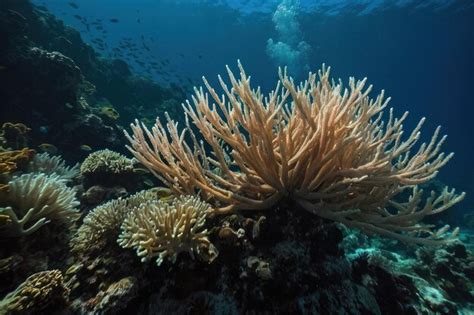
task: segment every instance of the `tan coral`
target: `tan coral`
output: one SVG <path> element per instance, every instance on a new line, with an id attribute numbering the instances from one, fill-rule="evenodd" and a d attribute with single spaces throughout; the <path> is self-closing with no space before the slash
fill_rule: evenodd
<path id="1" fill-rule="evenodd" d="M 27 278 L 16 290 L 6 295 L 4 299 L 0 301 L 0 314 L 9 314 L 13 313 L 18 314 L 31 314 L 40 312 L 54 303 L 63 303 L 67 301 L 69 293 L 63 282 L 63 276 L 59 270 L 50 270 L 36 273 Z"/>
<path id="2" fill-rule="evenodd" d="M 414 187 L 435 177 L 438 172 L 452 157 L 441 152 L 441 147 L 447 137 L 440 137 L 440 128 L 437 128 L 430 141 L 416 148 L 424 118 L 406 138 L 403 125 L 408 113 L 396 118 L 391 109 L 384 121 L 384 111 L 388 103 L 383 91 L 374 99 L 369 98 L 372 87 L 365 88 L 366 79 L 359 81 L 351 78 L 347 89 L 338 81 L 330 81 L 328 68 L 323 67 L 317 74 L 310 73 L 308 79 L 298 85 L 282 71 L 274 91 L 267 96 L 251 88 L 250 79 L 239 62 L 240 76 L 238 80 L 228 68 L 231 87 L 218 77 L 225 95 L 219 96 L 205 79 L 207 93 L 197 88 L 192 99 L 194 106 L 188 102 L 184 107 L 186 114 L 186 128 L 181 132 L 170 118 L 165 126 L 158 120 L 152 130 L 138 123 L 132 124 L 133 135 L 126 134 L 131 144 L 129 148 L 136 158 L 177 194 L 199 194 L 214 205 L 220 213 L 242 210 L 268 209 L 284 198 L 294 199 L 306 210 L 324 218 L 341 222 L 349 226 L 408 242 L 435 244 L 449 240 L 456 235 L 457 230 L 450 236 L 445 235 L 446 227 L 436 230 L 419 222 L 426 216 L 442 212 L 463 199 L 464 193 L 458 195 L 452 190 L 445 189 L 439 196 L 431 195 L 424 204 L 421 190 Z M 393 198 L 407 189 L 412 189 L 412 195 L 406 203 L 396 203 Z M 201 135 L 195 135 L 194 130 L 198 130 Z"/>
<path id="3" fill-rule="evenodd" d="M 202 259 L 210 263 L 217 257 L 217 250 L 208 239 L 208 233 L 204 226 L 207 217 L 211 211 L 211 207 L 197 197 L 187 196 L 181 196 L 176 198 L 170 203 L 158 201 L 149 201 L 139 206 L 126 218 L 121 228 L 122 232 L 119 237 L 118 242 L 123 248 L 134 248 L 144 263 L 157 256 L 156 263 L 159 267 L 166 258 L 173 263 L 181 252 L 188 252 L 193 258 L 197 255 Z"/>
<path id="4" fill-rule="evenodd" d="M 32 149 L 26 148 L 22 148 L 24 149 L 10 151 L 0 152 L 0 174 L 7 173 L 11 173 L 15 171 L 24 170 L 27 168 L 28 164 L 34 157 L 36 152 Z"/>

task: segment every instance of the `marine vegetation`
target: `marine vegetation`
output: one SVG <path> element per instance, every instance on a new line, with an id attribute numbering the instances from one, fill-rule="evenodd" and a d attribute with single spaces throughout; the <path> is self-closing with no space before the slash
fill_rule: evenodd
<path id="1" fill-rule="evenodd" d="M 186 129 L 179 131 L 176 123 L 169 118 L 165 127 L 158 119 L 151 130 L 137 121 L 131 125 L 133 134 L 125 133 L 131 144 L 128 148 L 136 158 L 177 194 L 199 194 L 222 214 L 243 210 L 256 210 L 269 209 L 286 197 L 294 200 L 308 211 L 323 218 L 343 223 L 348 226 L 411 243 L 438 244 L 456 238 L 458 229 L 446 236 L 449 225 L 436 229 L 420 222 L 424 217 L 440 213 L 463 199 L 464 193 L 458 194 L 446 187 L 439 196 L 432 192 L 424 202 L 423 191 L 417 186 L 434 178 L 438 172 L 454 155 L 439 152 L 447 136 L 440 137 L 440 126 L 436 129 L 430 140 L 416 148 L 424 118 L 404 140 L 403 124 L 409 112 L 396 119 L 392 108 L 388 112 L 388 119 L 383 117 L 390 98 L 385 98 L 383 90 L 374 100 L 368 96 L 373 86 L 365 88 L 366 79 L 359 81 L 351 78 L 347 89 L 340 81 L 330 81 L 330 68 L 324 67 L 316 74 L 310 73 L 307 80 L 298 84 L 281 69 L 275 90 L 267 96 L 250 86 L 250 80 L 239 61 L 240 76 L 238 80 L 227 67 L 231 85 L 227 86 L 219 75 L 219 80 L 224 93 L 222 97 L 204 80 L 208 93 L 196 88 L 192 99 L 194 106 L 188 101 L 184 108 L 186 115 Z M 412 191 L 410 197 L 404 202 L 396 201 L 396 197 L 406 190 Z"/>

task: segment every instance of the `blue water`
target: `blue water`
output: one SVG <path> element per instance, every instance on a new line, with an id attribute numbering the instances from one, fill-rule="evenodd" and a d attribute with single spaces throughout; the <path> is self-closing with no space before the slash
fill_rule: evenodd
<path id="1" fill-rule="evenodd" d="M 474 198 L 474 130 L 473 126 L 474 108 L 473 88 L 474 82 L 474 1 L 427 0 L 423 1 L 346 1 L 340 0 L 308 1 L 224 1 L 90 0 L 74 1 L 45 0 L 34 2 L 46 7 L 67 24 L 80 31 L 84 40 L 92 45 L 104 57 L 125 59 L 135 72 L 161 83 L 178 83 L 191 92 L 193 85 L 200 84 L 200 76 L 206 76 L 215 85 L 217 74 L 224 74 L 226 63 L 235 68 L 237 59 L 241 60 L 254 83 L 269 91 L 276 82 L 278 65 L 287 65 L 294 76 L 301 80 L 309 70 L 316 71 L 323 62 L 332 67 L 334 76 L 346 80 L 349 76 L 368 77 L 376 92 L 385 88 L 398 114 L 408 110 L 411 114 L 407 124 L 410 128 L 423 116 L 427 117 L 423 135 L 430 135 L 437 125 L 443 125 L 443 132 L 449 135 L 444 151 L 456 153 L 455 157 L 439 176 L 442 181 L 468 194 L 464 202 L 458 207 L 459 211 L 471 211 Z"/>

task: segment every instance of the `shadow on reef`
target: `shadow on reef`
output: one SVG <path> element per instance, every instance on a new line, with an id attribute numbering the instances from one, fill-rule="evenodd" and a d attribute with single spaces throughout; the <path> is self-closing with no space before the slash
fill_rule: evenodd
<path id="1" fill-rule="evenodd" d="M 120 124 L 128 124 L 134 117 L 155 117 L 167 111 L 173 116 L 174 112 L 180 109 L 179 105 L 185 97 L 183 90 L 177 86 L 162 87 L 145 78 L 133 75 L 124 61 L 103 59 L 91 47 L 82 41 L 79 32 L 65 25 L 49 13 L 31 5 L 28 0 L 7 0 L 0 3 L 0 34 L 2 41 L 0 52 L 0 93 L 2 97 L 1 117 L 3 121 L 21 122 L 30 127 L 34 145 L 52 144 L 59 149 L 66 159 L 77 161 L 85 157 L 89 148 L 99 149 L 105 147 L 121 151 L 123 147 L 123 137 Z"/>

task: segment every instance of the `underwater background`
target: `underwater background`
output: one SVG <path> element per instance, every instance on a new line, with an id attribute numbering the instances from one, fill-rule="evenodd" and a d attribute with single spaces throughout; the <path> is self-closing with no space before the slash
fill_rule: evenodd
<path id="1" fill-rule="evenodd" d="M 377 92 L 384 89 L 398 112 L 410 111 L 410 123 L 414 124 L 420 117 L 428 116 L 427 129 L 431 131 L 438 125 L 442 125 L 444 133 L 450 135 L 445 151 L 455 152 L 456 157 L 439 176 L 464 192 L 474 188 L 474 171 L 467 171 L 474 152 L 473 138 L 474 130 L 470 125 L 473 103 L 470 94 L 474 73 L 474 58 L 473 3 L 469 1 L 367 1 L 282 1 L 284 7 L 278 11 L 279 1 L 133 1 L 121 0 L 112 2 L 85 0 L 75 6 L 67 1 L 33 1 L 44 6 L 59 18 L 80 32 L 83 39 L 103 57 L 123 59 L 134 72 L 166 85 L 172 83 L 179 84 L 188 95 L 193 87 L 202 85 L 201 77 L 205 76 L 215 86 L 218 73 L 223 73 L 224 65 L 233 66 L 238 58 L 251 71 L 254 82 L 267 92 L 274 88 L 278 66 L 288 66 L 295 79 L 305 79 L 307 71 L 316 71 L 324 63 L 332 67 L 334 78 L 367 77 Z"/>
<path id="2" fill-rule="evenodd" d="M 0 94 L 1 100 L 0 201 L 0 314 L 334 314 L 474 314 L 474 206 L 474 129 L 471 122 L 474 115 L 474 1 L 464 0 L 394 0 L 248 1 L 69 0 L 0 0 Z M 226 64 L 238 75 L 237 59 L 243 64 L 254 88 L 260 87 L 265 95 L 275 88 L 280 66 L 298 83 L 325 65 L 331 67 L 331 77 L 347 84 L 349 76 L 360 80 L 366 77 L 374 99 L 383 89 L 397 118 L 407 111 L 411 112 L 402 126 L 408 135 L 422 117 L 426 117 L 419 142 L 428 142 L 439 124 L 448 138 L 441 151 L 455 154 L 434 179 L 420 185 L 427 191 L 441 191 L 446 185 L 466 194 L 448 210 L 424 220 L 439 227 L 445 224 L 460 228 L 459 240 L 436 247 L 408 244 L 366 233 L 302 212 L 292 201 L 282 201 L 270 210 L 211 216 L 191 214 L 200 236 L 194 235 L 195 248 L 147 254 L 151 249 L 137 243 L 131 234 L 139 234 L 136 222 L 153 221 L 146 206 L 158 199 L 163 210 L 207 208 L 198 198 L 177 197 L 163 187 L 167 181 L 154 175 L 155 170 L 124 147 L 132 144 L 122 133 L 137 119 L 150 127 L 157 117 L 166 122 L 166 112 L 182 128 L 186 124 L 181 104 L 194 95 L 194 87 L 203 86 L 202 76 L 220 93 L 219 73 L 227 83 Z M 133 218 L 133 208 L 145 211 Z M 152 237 L 159 243 L 160 235 Z"/>

